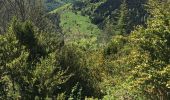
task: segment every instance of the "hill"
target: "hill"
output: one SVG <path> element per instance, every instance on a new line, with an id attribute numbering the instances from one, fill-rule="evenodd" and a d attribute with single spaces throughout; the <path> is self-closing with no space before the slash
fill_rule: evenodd
<path id="1" fill-rule="evenodd" d="M 0 100 L 83 100 L 169 100 L 170 86 L 170 0 L 48 0 L 41 2 L 45 0 L 0 0 L 0 55 Z"/>

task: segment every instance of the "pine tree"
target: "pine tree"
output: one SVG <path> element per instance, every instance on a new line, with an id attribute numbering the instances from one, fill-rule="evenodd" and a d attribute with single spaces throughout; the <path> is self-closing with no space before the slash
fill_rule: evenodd
<path id="1" fill-rule="evenodd" d="M 127 34 L 128 30 L 127 32 L 128 28 L 127 25 L 128 27 L 128 9 L 126 4 L 126 0 L 123 0 L 121 5 L 120 6 L 119 16 L 117 17 L 119 17 L 117 23 L 116 27 L 115 34 L 121 34 L 119 35 L 123 34 Z"/>
<path id="2" fill-rule="evenodd" d="M 106 25 L 104 31 L 105 29 L 105 33 L 109 36 L 107 37 L 111 37 L 115 35 L 122 35 L 127 34 L 128 30 L 128 16 L 129 18 L 128 14 L 128 10 L 126 2 L 126 0 L 123 0 L 121 5 L 120 5 L 119 9 L 117 9 L 111 12 L 113 13 L 105 20 L 106 24 L 104 25 Z"/>
<path id="3" fill-rule="evenodd" d="M 11 25 L 7 33 L 3 35 L 0 35 L 0 47 L 1 45 L 0 52 L 1 50 L 0 57 L 0 85 L 1 89 L 0 94 L 0 99 L 35 99 L 35 96 L 39 98 L 44 99 L 47 97 L 53 98 L 51 97 L 56 96 L 60 93 L 55 93 L 55 90 L 60 86 L 58 85 L 64 84 L 70 77 L 69 73 L 66 75 L 67 70 L 64 71 L 59 65 L 57 57 L 57 52 L 55 51 L 49 53 L 44 56 L 42 52 L 37 50 L 41 50 L 48 51 L 45 49 L 49 47 L 43 47 L 43 49 L 41 49 L 39 44 L 38 43 L 39 39 L 36 37 L 35 32 L 32 25 L 30 23 L 26 22 L 19 22 L 15 19 L 14 21 Z M 34 52 L 31 50 L 35 50 Z"/>

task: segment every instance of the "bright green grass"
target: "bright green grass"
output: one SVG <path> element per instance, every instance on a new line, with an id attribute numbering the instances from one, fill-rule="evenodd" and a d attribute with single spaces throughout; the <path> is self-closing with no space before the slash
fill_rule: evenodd
<path id="1" fill-rule="evenodd" d="M 61 21 L 60 26 L 62 27 L 63 31 L 63 32 L 65 35 L 66 41 L 70 43 L 78 44 L 80 46 L 86 47 L 88 46 L 89 48 L 95 44 L 96 44 L 97 38 L 101 32 L 99 28 L 96 25 L 92 24 L 90 19 L 88 18 L 90 17 L 80 15 L 70 11 L 67 11 L 62 13 L 60 19 L 61 17 Z"/>
<path id="2" fill-rule="evenodd" d="M 99 28 L 96 25 L 92 24 L 89 18 L 90 17 L 79 15 L 81 14 L 76 14 L 70 11 L 66 12 L 65 11 L 62 15 L 61 13 L 61 21 L 60 25 L 63 29 L 65 33 L 66 32 L 68 34 L 72 33 L 74 34 L 78 33 L 76 34 L 92 35 L 98 35 L 100 32 Z"/>

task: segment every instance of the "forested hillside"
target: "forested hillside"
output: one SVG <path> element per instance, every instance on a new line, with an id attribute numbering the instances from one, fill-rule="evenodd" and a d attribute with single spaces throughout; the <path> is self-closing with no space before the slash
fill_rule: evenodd
<path id="1" fill-rule="evenodd" d="M 45 4 L 46 10 L 49 11 L 53 10 L 64 5 L 65 4 L 70 3 L 74 3 L 78 1 L 82 1 L 80 0 L 43 0 Z"/>
<path id="2" fill-rule="evenodd" d="M 0 0 L 0 100 L 169 100 L 170 98 L 170 0 Z"/>

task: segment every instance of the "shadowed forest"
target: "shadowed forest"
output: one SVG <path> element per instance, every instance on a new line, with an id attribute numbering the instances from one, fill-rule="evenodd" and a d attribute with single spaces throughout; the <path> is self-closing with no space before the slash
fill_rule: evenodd
<path id="1" fill-rule="evenodd" d="M 0 100 L 170 100 L 170 0 L 0 0 Z"/>

